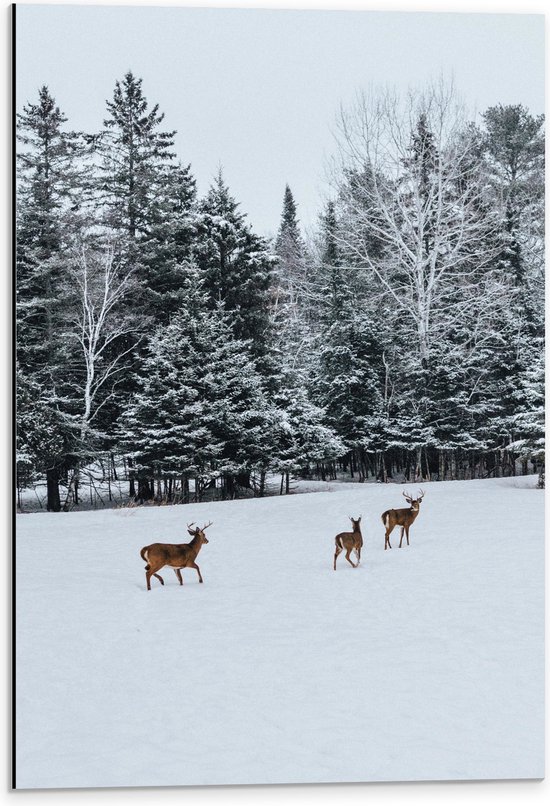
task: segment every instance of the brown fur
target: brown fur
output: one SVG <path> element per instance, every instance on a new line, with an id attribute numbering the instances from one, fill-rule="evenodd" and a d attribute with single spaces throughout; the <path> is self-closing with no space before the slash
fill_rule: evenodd
<path id="1" fill-rule="evenodd" d="M 402 547 L 402 542 L 404 534 L 406 535 L 407 545 L 409 545 L 409 529 L 419 513 L 420 505 L 425 494 L 421 490 L 417 499 L 412 499 L 406 492 L 402 492 L 406 499 L 412 506 L 409 508 L 391 509 L 384 512 L 381 517 L 383 523 L 386 529 L 385 538 L 385 550 L 389 547 L 391 550 L 390 535 L 396 525 L 401 527 L 401 534 L 399 547 Z"/>
<path id="2" fill-rule="evenodd" d="M 336 562 L 337 558 L 342 551 L 346 549 L 346 559 L 354 568 L 358 566 L 360 562 L 361 549 L 363 545 L 363 541 L 360 527 L 361 515 L 358 519 L 350 518 L 353 525 L 353 531 L 339 533 L 335 538 L 334 570 L 336 570 Z M 356 551 L 357 561 L 355 565 L 349 557 L 352 550 Z"/>
<path id="3" fill-rule="evenodd" d="M 184 585 L 180 569 L 189 567 L 197 570 L 200 584 L 203 581 L 199 567 L 196 563 L 196 558 L 203 544 L 209 542 L 203 531 L 212 524 L 208 524 L 201 529 L 197 527 L 192 531 L 188 526 L 188 533 L 193 536 L 193 540 L 187 544 L 168 544 L 156 543 L 143 547 L 140 552 L 142 559 L 147 563 L 145 567 L 146 575 L 147 590 L 151 590 L 150 581 L 153 575 L 164 585 L 164 580 L 157 572 L 165 566 L 170 566 L 174 569 L 180 585 Z"/>

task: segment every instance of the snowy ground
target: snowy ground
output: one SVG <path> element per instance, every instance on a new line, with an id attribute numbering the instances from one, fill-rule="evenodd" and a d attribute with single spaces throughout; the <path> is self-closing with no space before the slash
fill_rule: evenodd
<path id="1" fill-rule="evenodd" d="M 184 506 L 17 516 L 17 784 L 18 788 L 511 778 L 544 776 L 543 670 L 544 562 L 543 492 L 535 489 L 536 477 L 521 478 L 426 484 L 421 514 L 411 529 L 411 546 L 399 549 L 396 529 L 392 551 L 385 551 L 381 511 L 404 504 L 399 485 L 346 485 L 333 492 Z M 148 542 L 186 542 L 185 521 L 212 521 L 209 540 L 197 558 L 206 584 L 199 585 L 195 571 L 185 570 L 183 589 L 170 569 L 147 593 L 139 549 Z M 365 544 L 361 568 L 353 569 L 340 556 L 336 573 L 332 570 L 333 536 L 361 513 Z"/>

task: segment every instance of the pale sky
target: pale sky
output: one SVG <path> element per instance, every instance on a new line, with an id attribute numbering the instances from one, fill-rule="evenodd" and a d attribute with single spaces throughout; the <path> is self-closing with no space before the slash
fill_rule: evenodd
<path id="1" fill-rule="evenodd" d="M 340 103 L 350 103 L 357 91 L 372 84 L 389 84 L 404 90 L 443 76 L 453 77 L 457 90 L 469 107 L 480 112 L 494 104 L 525 104 L 535 115 L 544 112 L 544 17 L 539 15 L 216 9 L 155 6 L 16 5 L 16 110 L 36 99 L 39 87 L 46 83 L 72 128 L 91 132 L 100 130 L 115 83 L 130 69 L 143 80 L 143 90 L 151 105 L 158 103 L 165 115 L 164 128 L 177 131 L 176 150 L 182 163 L 190 163 L 202 196 L 221 164 L 230 189 L 259 234 L 275 234 L 279 223 L 285 183 L 291 186 L 303 225 L 312 227 L 327 195 L 325 163 L 336 150 L 332 133 Z"/>

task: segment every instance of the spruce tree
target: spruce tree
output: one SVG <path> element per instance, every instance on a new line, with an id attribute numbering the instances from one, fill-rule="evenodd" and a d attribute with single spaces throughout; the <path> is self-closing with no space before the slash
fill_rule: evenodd
<path id="1" fill-rule="evenodd" d="M 31 452 L 37 459 L 38 465 L 47 474 L 48 510 L 59 510 L 59 477 L 68 460 L 67 455 L 71 450 L 70 434 L 65 430 L 59 439 L 53 435 L 59 425 L 59 406 L 63 404 L 65 369 L 63 364 L 64 330 L 66 311 L 64 245 L 70 235 L 69 214 L 78 207 L 82 180 L 78 164 L 82 149 L 78 134 L 64 130 L 67 119 L 60 110 L 47 87 L 43 86 L 39 92 L 38 103 L 28 103 L 17 117 L 17 138 L 19 142 L 16 224 L 17 351 L 17 357 L 22 374 L 18 378 L 27 377 L 32 385 L 33 399 L 37 400 L 37 415 L 42 423 L 50 424 L 56 448 Z M 27 394 L 18 384 L 16 391 L 18 403 L 24 406 L 21 396 Z"/>
<path id="2" fill-rule="evenodd" d="M 308 477 L 314 473 L 325 479 L 326 467 L 345 452 L 345 445 L 333 428 L 327 424 L 325 411 L 311 400 L 308 388 L 302 375 L 291 366 L 283 366 L 276 391 L 273 397 L 275 406 L 276 426 L 272 466 L 274 470 L 282 474 L 281 491 L 289 492 L 291 476 L 300 475 Z"/>
<path id="3" fill-rule="evenodd" d="M 518 105 L 499 105 L 488 109 L 483 116 L 485 127 L 482 141 L 486 155 L 488 175 L 494 192 L 493 202 L 501 215 L 501 222 L 504 235 L 500 259 L 502 268 L 510 274 L 512 282 L 523 290 L 519 301 L 524 310 L 519 314 L 528 320 L 527 325 L 531 330 L 532 335 L 540 335 L 541 288 L 539 282 L 534 290 L 533 285 L 542 275 L 544 228 L 544 115 L 532 116 L 525 107 Z"/>
<path id="4" fill-rule="evenodd" d="M 200 272 L 193 272 L 186 279 L 186 303 L 167 325 L 160 325 L 148 345 L 138 390 L 120 424 L 121 443 L 133 458 L 140 483 L 139 498 L 151 497 L 151 478 L 170 478 L 195 479 L 197 498 L 207 483 L 219 478 L 225 495 L 233 497 L 238 476 L 265 469 L 269 461 L 270 431 L 269 407 L 262 390 L 261 380 L 249 355 L 247 343 L 234 338 L 229 317 L 221 303 L 210 307 Z"/>
<path id="5" fill-rule="evenodd" d="M 67 119 L 56 104 L 47 87 L 43 86 L 39 92 L 38 104 L 28 103 L 17 117 L 17 138 L 21 146 L 18 153 L 18 172 L 16 234 L 18 357 L 23 367 L 42 376 L 51 374 L 56 363 L 56 353 L 59 343 L 59 322 L 62 317 L 63 302 L 59 295 L 63 277 L 61 263 L 55 260 L 61 249 L 67 226 L 65 212 L 75 203 L 79 188 L 75 161 L 79 151 L 78 136 L 63 129 Z"/>
<path id="6" fill-rule="evenodd" d="M 238 211 L 238 204 L 231 195 L 220 170 L 206 196 L 199 205 L 195 252 L 197 263 L 205 279 L 205 287 L 212 309 L 221 302 L 230 317 L 234 338 L 249 342 L 252 355 L 260 360 L 269 352 L 270 337 L 269 296 L 271 272 L 273 261 L 265 240 L 254 234 L 245 220 L 245 215 Z"/>
<path id="7" fill-rule="evenodd" d="M 185 300 L 185 283 L 196 245 L 197 217 L 196 183 L 189 166 L 176 165 L 165 169 L 162 195 L 157 199 L 158 213 L 150 224 L 149 239 L 140 250 L 143 267 L 141 271 L 141 279 L 144 286 L 143 297 L 144 306 L 157 323 L 169 321 L 171 316 L 180 309 Z"/>
<path id="8" fill-rule="evenodd" d="M 112 101 L 107 101 L 108 116 L 104 121 L 104 131 L 91 140 L 102 158 L 98 186 L 105 208 L 106 222 L 112 227 L 126 234 L 131 245 L 148 238 L 151 226 L 157 215 L 162 197 L 166 167 L 174 157 L 172 149 L 175 132 L 159 130 L 164 118 L 157 104 L 150 109 L 142 88 L 142 78 L 136 78 L 130 70 L 121 81 L 116 82 Z"/>
<path id="9" fill-rule="evenodd" d="M 286 185 L 284 195 L 280 226 L 274 246 L 274 250 L 278 259 L 275 274 L 275 284 L 274 295 L 277 306 L 281 308 L 282 317 L 288 319 L 296 319 L 299 311 L 307 315 L 306 303 L 308 278 L 307 274 L 308 268 L 305 245 L 301 235 L 297 215 L 297 207 L 290 187 Z"/>
<path id="10" fill-rule="evenodd" d="M 47 390 L 23 372 L 18 363 L 16 370 L 17 401 L 16 408 L 16 466 L 18 490 L 30 486 L 41 478 L 46 476 L 47 494 L 46 507 L 48 511 L 59 512 L 61 508 L 59 486 L 60 474 L 66 461 L 66 457 L 72 443 L 72 436 L 64 419 L 49 395 Z"/>

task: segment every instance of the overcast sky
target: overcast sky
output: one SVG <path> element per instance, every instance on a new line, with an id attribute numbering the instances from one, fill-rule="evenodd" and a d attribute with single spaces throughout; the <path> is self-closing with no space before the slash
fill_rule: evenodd
<path id="1" fill-rule="evenodd" d="M 441 14 L 383 12 L 196 9 L 168 7 L 17 5 L 16 72 L 17 109 L 36 99 L 39 86 L 46 84 L 74 129 L 99 131 L 105 114 L 105 100 L 111 99 L 115 81 L 130 69 L 142 79 L 145 96 L 165 113 L 165 129 L 177 129 L 176 148 L 180 160 L 191 165 L 202 195 L 221 164 L 229 186 L 256 229 L 263 234 L 274 233 L 278 227 L 285 184 L 291 185 L 304 226 L 312 225 L 326 195 L 325 165 L 334 149 L 332 131 L 339 104 L 351 101 L 358 89 L 384 82 L 404 89 L 443 76 L 453 76 L 457 89 L 469 106 L 479 112 L 494 104 L 525 104 L 534 114 L 544 112 L 544 19 L 541 15 Z"/>

